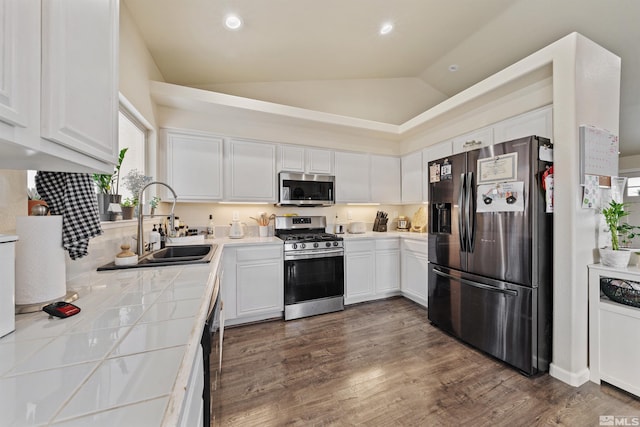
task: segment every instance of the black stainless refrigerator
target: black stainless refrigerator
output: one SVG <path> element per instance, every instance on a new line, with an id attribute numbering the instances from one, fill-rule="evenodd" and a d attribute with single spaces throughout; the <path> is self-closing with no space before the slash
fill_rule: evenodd
<path id="1" fill-rule="evenodd" d="M 528 376 L 548 370 L 551 354 L 552 242 L 553 238 L 552 215 L 548 211 L 543 180 L 552 163 L 541 159 L 550 159 L 551 145 L 548 139 L 532 136 L 501 143 L 434 161 L 428 164 L 429 212 L 428 256 L 429 260 L 428 287 L 428 318 L 436 326 L 469 344 L 511 365 Z"/>

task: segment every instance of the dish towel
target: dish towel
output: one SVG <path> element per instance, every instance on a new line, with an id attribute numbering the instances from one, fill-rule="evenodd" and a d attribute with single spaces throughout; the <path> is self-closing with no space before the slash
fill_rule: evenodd
<path id="1" fill-rule="evenodd" d="M 63 246 L 69 253 L 72 260 L 87 256 L 89 239 L 102 234 L 96 196 L 93 181 L 90 175 L 81 173 L 49 172 L 38 171 L 35 178 L 37 191 L 48 204 L 51 215 L 62 215 L 62 238 Z"/>

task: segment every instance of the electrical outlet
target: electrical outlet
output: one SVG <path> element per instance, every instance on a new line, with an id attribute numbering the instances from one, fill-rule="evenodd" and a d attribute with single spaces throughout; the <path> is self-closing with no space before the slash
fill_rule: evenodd
<path id="1" fill-rule="evenodd" d="M 398 211 L 394 211 L 393 214 L 392 218 L 398 218 Z"/>
<path id="2" fill-rule="evenodd" d="M 352 217 L 352 211 L 348 210 L 350 211 L 347 211 L 347 218 L 350 222 L 353 218 Z"/>
<path id="3" fill-rule="evenodd" d="M 239 215 L 239 211 L 233 211 L 232 214 L 232 220 L 235 221 L 239 221 L 240 217 Z"/>

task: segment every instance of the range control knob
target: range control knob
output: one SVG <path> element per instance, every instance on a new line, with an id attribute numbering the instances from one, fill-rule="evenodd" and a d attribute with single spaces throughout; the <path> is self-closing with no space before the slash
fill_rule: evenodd
<path id="1" fill-rule="evenodd" d="M 301 249 L 303 249 L 307 246 L 306 245 L 305 243 L 301 243 L 300 246 Z"/>
<path id="2" fill-rule="evenodd" d="M 334 241 L 333 244 L 333 246 L 337 246 L 340 244 L 336 241 Z"/>
<path id="3" fill-rule="evenodd" d="M 292 244 L 293 249 L 297 249 L 297 246 L 299 246 L 295 243 Z"/>
<path id="4" fill-rule="evenodd" d="M 313 244 L 314 248 L 318 248 L 319 246 L 319 244 L 317 243 L 315 243 Z"/>
<path id="5" fill-rule="evenodd" d="M 326 247 L 331 247 L 331 242 L 326 242 Z"/>

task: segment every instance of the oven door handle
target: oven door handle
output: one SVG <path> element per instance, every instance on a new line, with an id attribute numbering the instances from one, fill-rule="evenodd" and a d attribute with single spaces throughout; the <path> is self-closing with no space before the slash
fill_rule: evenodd
<path id="1" fill-rule="evenodd" d="M 309 259 L 318 258 L 323 258 L 340 256 L 344 256 L 344 249 L 340 248 L 340 249 L 329 250 L 317 251 L 312 250 L 308 251 L 297 251 L 291 254 L 287 253 L 284 254 L 284 260 L 288 261 L 291 260 Z"/>

